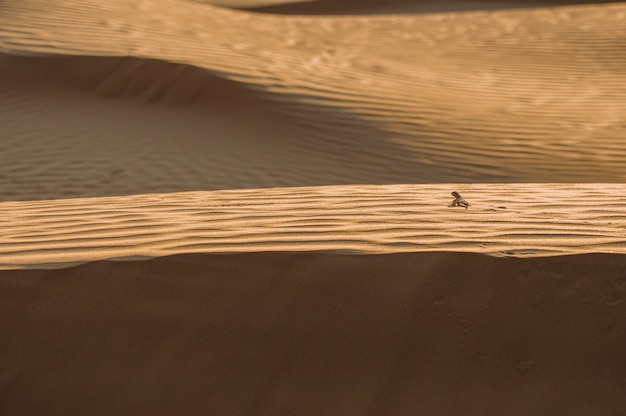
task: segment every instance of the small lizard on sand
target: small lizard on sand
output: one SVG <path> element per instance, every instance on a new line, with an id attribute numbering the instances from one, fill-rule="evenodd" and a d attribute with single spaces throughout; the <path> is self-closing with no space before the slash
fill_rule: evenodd
<path id="1" fill-rule="evenodd" d="M 448 207 L 454 207 L 458 206 L 465 207 L 466 211 L 470 205 L 467 201 L 463 199 L 459 193 L 455 191 L 451 193 L 455 198 L 452 202 Z"/>

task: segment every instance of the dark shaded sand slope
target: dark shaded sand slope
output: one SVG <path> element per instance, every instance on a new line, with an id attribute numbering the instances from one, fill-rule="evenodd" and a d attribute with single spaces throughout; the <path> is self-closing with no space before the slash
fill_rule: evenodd
<path id="1" fill-rule="evenodd" d="M 242 0 L 192 0 L 201 3 L 229 7 L 237 9 L 268 13 L 289 14 L 318 14 L 322 15 L 331 14 L 414 13 L 427 13 L 457 11 L 484 10 L 519 8 L 532 8 L 584 4 L 610 3 L 619 1 L 567 0 L 444 0 L 439 1 L 425 0 L 388 0 L 384 1 L 374 0 Z"/>
<path id="2" fill-rule="evenodd" d="M 496 258 L 476 254 L 428 253 L 353 256 L 306 253 L 251 253 L 231 255 L 182 255 L 141 262 L 97 262 L 63 270 L 7 271 L 0 272 L 0 330 L 2 334 L 2 375 L 0 411 L 3 415 L 168 415 L 177 414 L 252 415 L 622 415 L 626 405 L 626 317 L 626 256 L 596 254 L 543 258 Z"/>

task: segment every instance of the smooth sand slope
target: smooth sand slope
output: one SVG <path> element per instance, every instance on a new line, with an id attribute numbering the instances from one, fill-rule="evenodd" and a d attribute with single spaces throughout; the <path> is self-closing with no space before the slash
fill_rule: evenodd
<path id="1" fill-rule="evenodd" d="M 107 259 L 132 259 L 193 252 L 318 251 L 386 253 L 412 251 L 461 251 L 485 253 L 500 256 L 540 256 L 597 252 L 626 254 L 626 186 L 602 184 L 573 185 L 561 184 L 501 184 L 481 185 L 437 184 L 439 185 L 340 186 L 212 191 L 46 201 L 21 201 L 0 203 L 0 268 L 64 267 L 79 262 Z M 468 210 L 446 207 L 453 199 L 449 193 L 456 189 L 472 204 Z"/>
<path id="2" fill-rule="evenodd" d="M 350 14 L 354 15 L 363 14 L 434 13 L 479 10 L 498 10 L 516 8 L 532 8 L 571 5 L 579 4 L 610 3 L 619 1 L 567 0 L 442 0 L 438 1 L 420 0 L 387 0 L 383 2 L 376 0 L 193 0 L 200 3 L 265 13 L 292 14 L 304 15 L 308 14 L 319 15 Z"/>
<path id="3" fill-rule="evenodd" d="M 273 186 L 300 186 L 359 183 L 496 182 L 618 182 L 626 179 L 626 155 L 622 141 L 626 132 L 625 3 L 513 10 L 365 16 L 284 16 L 233 10 L 190 1 L 172 0 L 96 2 L 86 1 L 0 1 L 0 75 L 1 199 L 37 199 Z"/>
<path id="4" fill-rule="evenodd" d="M 2 415 L 172 415 L 176 414 L 247 415 L 447 415 L 470 416 L 497 415 L 621 415 L 626 407 L 626 367 L 623 355 L 626 344 L 626 256 L 601 254 L 523 259 L 457 253 L 416 253 L 361 256 L 295 253 L 250 253 L 230 255 L 183 255 L 142 262 L 99 262 L 68 269 L 49 271 L 6 271 L 0 274 L 0 329 L 2 333 Z"/>

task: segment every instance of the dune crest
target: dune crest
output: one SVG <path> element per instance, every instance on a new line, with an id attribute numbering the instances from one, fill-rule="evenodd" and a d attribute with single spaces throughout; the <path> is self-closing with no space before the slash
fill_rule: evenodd
<path id="1" fill-rule="evenodd" d="M 53 268 L 102 259 L 135 259 L 185 253 L 277 251 L 321 251 L 371 253 L 430 251 L 463 251 L 485 253 L 497 256 L 543 256 L 597 252 L 626 253 L 626 215 L 621 211 L 626 202 L 625 185 L 592 184 L 440 184 L 434 185 L 345 186 L 259 189 L 138 195 L 132 196 L 0 203 L 0 216 L 3 232 L 0 238 L 0 268 Z M 468 209 L 447 207 L 453 198 L 449 193 L 457 190 L 472 204 Z"/>

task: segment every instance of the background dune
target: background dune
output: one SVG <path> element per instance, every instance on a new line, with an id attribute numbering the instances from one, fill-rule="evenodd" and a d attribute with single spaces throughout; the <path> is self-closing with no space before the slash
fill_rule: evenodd
<path id="1" fill-rule="evenodd" d="M 169 415 L 173 414 L 256 415 L 296 414 L 301 415 L 520 415 L 619 415 L 626 405 L 623 351 L 626 346 L 624 256 L 595 255 L 518 259 L 456 253 L 420 253 L 366 256 L 290 253 L 249 253 L 233 255 L 184 255 L 139 262 L 98 262 L 73 268 L 51 271 L 6 271 L 0 274 L 0 327 L 3 337 L 3 396 L 0 406 L 4 414 Z"/>
<path id="2" fill-rule="evenodd" d="M 0 171 L 4 199 L 36 199 L 254 187 L 325 185 L 357 183 L 510 182 L 620 182 L 626 175 L 623 139 L 626 127 L 624 22 L 626 6 L 622 3 L 532 9 L 401 15 L 324 17 L 271 15 L 232 10 L 194 2 L 171 0 L 135 2 L 123 0 L 105 4 L 90 1 L 57 3 L 45 0 L 0 3 L 0 135 L 4 138 Z"/>

